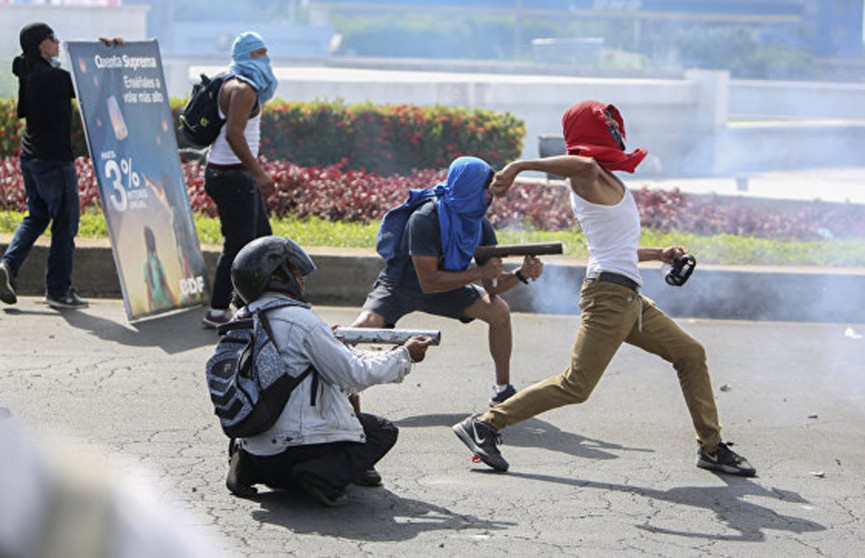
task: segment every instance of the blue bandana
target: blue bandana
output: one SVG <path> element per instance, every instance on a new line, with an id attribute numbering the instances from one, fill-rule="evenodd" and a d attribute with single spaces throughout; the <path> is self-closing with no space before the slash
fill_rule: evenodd
<path id="1" fill-rule="evenodd" d="M 234 41 L 232 51 L 232 62 L 227 72 L 250 84 L 258 93 L 259 102 L 263 104 L 272 98 L 277 86 L 277 81 L 271 67 L 270 60 L 267 55 L 254 58 L 250 57 L 252 52 L 266 46 L 262 37 L 254 32 L 246 32 L 240 34 Z"/>
<path id="2" fill-rule="evenodd" d="M 485 186 L 493 171 L 487 163 L 477 157 L 461 157 L 454 160 L 449 168 L 446 182 L 438 184 L 435 189 L 437 199 L 437 209 L 441 233 L 443 260 L 443 269 L 453 271 L 466 270 L 473 257 L 475 247 L 479 245 L 482 233 L 482 222 L 489 205 L 486 201 L 487 190 Z"/>

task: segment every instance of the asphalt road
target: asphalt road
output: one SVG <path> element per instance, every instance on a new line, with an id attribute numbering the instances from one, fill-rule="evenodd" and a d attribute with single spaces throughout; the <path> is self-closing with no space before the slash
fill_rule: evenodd
<path id="1" fill-rule="evenodd" d="M 591 399 L 583 405 L 558 409 L 505 430 L 503 452 L 512 465 L 508 474 L 494 474 L 475 462 L 449 429 L 452 424 L 485 407 L 493 379 L 483 324 L 466 325 L 415 313 L 399 325 L 442 330 L 442 341 L 401 385 L 374 386 L 363 395 L 364 409 L 393 419 L 401 428 L 400 441 L 378 466 L 386 484 L 380 488 L 350 487 L 348 507 L 326 510 L 298 492 L 263 492 L 256 501 L 233 498 L 224 488 L 226 442 L 213 416 L 203 378 L 203 367 L 217 336 L 199 326 L 202 308 L 128 325 L 120 300 L 94 300 L 87 311 L 58 313 L 25 296 L 16 307 L 0 307 L 0 402 L 36 445 L 46 431 L 99 457 L 113 469 L 112 482 L 146 489 L 179 530 L 203 537 L 221 556 L 858 556 L 865 539 L 865 372 L 865 325 L 771 322 L 680 320 L 682 326 L 706 345 L 725 437 L 758 468 L 754 480 L 719 476 L 696 468 L 693 433 L 673 370 L 665 363 L 630 346 L 620 350 Z M 536 314 L 514 314 L 513 380 L 518 389 L 562 370 L 566 364 L 579 316 Z M 320 306 L 319 312 L 329 323 L 349 324 L 356 309 Z"/>

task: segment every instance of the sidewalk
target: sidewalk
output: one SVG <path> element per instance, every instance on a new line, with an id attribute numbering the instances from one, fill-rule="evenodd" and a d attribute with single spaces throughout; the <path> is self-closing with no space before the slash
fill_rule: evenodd
<path id="1" fill-rule="evenodd" d="M 695 177 L 679 178 L 654 178 L 647 176 L 633 176 L 622 172 L 618 176 L 631 188 L 644 188 L 666 190 L 678 190 L 691 196 L 717 196 L 722 199 L 739 200 L 765 206 L 775 202 L 784 207 L 794 204 L 809 204 L 818 200 L 829 203 L 842 203 L 865 204 L 865 167 L 859 168 L 834 168 L 763 172 L 745 172 L 738 176 Z M 541 173 L 524 173 L 530 181 L 565 185 L 561 180 L 548 180 Z"/>
<path id="2" fill-rule="evenodd" d="M 865 323 L 865 271 L 858 269 L 833 270 L 801 268 L 741 266 L 735 267 L 698 264 L 697 270 L 686 285 L 678 288 L 666 285 L 660 272 L 660 265 L 655 262 L 640 266 L 645 283 L 642 292 L 673 317 L 844 323 Z M 318 268 L 306 294 L 313 303 L 360 308 L 382 265 L 382 260 L 373 250 L 309 248 Z M 537 282 L 515 288 L 502 295 L 514 311 L 565 314 L 578 314 L 578 289 L 585 274 L 585 261 L 562 256 L 546 256 L 544 274 Z M 76 251 L 74 282 L 83 297 L 121 299 L 121 291 L 108 241 L 81 240 Z M 32 252 L 18 276 L 20 295 L 41 296 L 47 244 L 43 238 Z M 204 254 L 208 269 L 208 280 L 212 279 L 218 255 L 218 247 L 206 247 Z M 511 258 L 505 265 L 518 265 L 518 260 Z M 5 246 L 0 238 L 0 250 Z"/>
<path id="3" fill-rule="evenodd" d="M 810 202 L 818 199 L 825 202 L 865 204 L 865 168 L 830 168 L 828 169 L 812 169 L 784 172 L 745 173 L 738 177 L 693 178 L 657 180 L 643 179 L 627 180 L 630 186 L 643 186 L 668 190 L 676 188 L 688 194 L 740 197 L 744 199 Z"/>

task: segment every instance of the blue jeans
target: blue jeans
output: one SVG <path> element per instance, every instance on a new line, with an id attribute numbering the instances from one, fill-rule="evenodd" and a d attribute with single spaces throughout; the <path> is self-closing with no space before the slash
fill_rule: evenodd
<path id="1" fill-rule="evenodd" d="M 75 245 L 74 240 L 78 230 L 80 215 L 80 206 L 77 175 L 73 161 L 21 159 L 20 165 L 24 180 L 28 212 L 17 228 L 2 259 L 13 278 L 17 275 L 35 242 L 51 222 L 51 240 L 45 277 L 46 293 L 51 296 L 65 296 L 72 285 L 71 279 Z"/>

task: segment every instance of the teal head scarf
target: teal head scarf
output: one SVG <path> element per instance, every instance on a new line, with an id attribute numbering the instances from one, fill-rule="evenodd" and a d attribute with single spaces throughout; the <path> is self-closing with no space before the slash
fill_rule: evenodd
<path id="1" fill-rule="evenodd" d="M 486 201 L 487 189 L 493 170 L 487 163 L 477 157 L 459 157 L 452 162 L 449 168 L 446 182 L 438 184 L 435 189 L 437 200 L 437 209 L 441 233 L 443 261 L 443 269 L 453 271 L 465 270 L 473 257 L 475 248 L 480 243 L 482 231 L 482 222 L 489 206 Z"/>
<path id="2" fill-rule="evenodd" d="M 228 72 L 251 85 L 258 93 L 259 102 L 263 104 L 272 98 L 277 86 L 277 81 L 271 67 L 270 58 L 266 55 L 253 58 L 250 53 L 261 48 L 266 48 L 265 40 L 256 32 L 243 32 L 235 39 L 232 49 L 232 63 L 229 67 Z"/>

